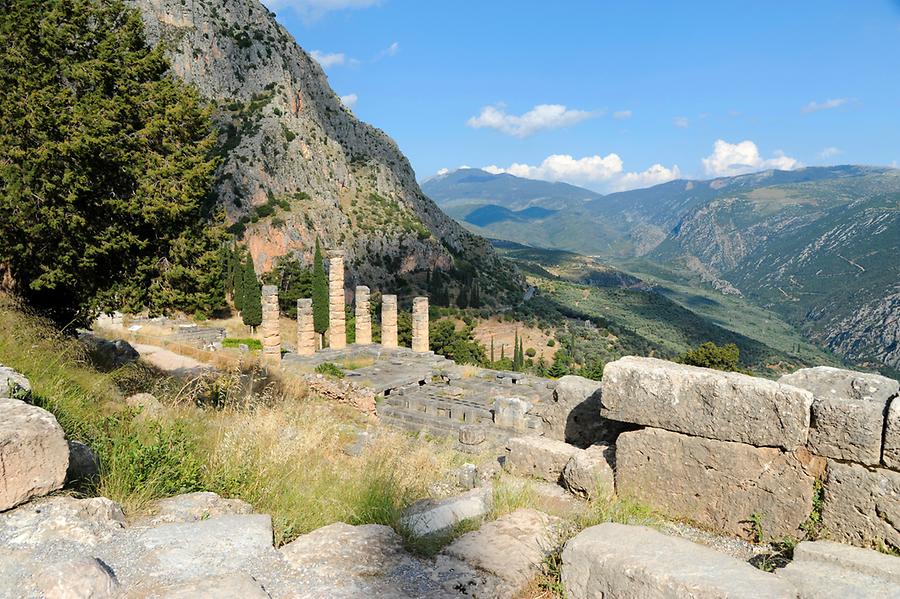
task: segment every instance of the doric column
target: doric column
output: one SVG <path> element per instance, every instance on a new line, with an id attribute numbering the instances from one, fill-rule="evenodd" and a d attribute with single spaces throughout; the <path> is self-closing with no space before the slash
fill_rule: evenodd
<path id="1" fill-rule="evenodd" d="M 382 302 L 381 335 L 381 342 L 384 347 L 391 348 L 398 348 L 397 311 L 397 295 L 382 295 Z"/>
<path id="2" fill-rule="evenodd" d="M 346 326 L 344 284 L 344 251 L 335 250 L 329 253 L 329 327 L 328 331 L 329 347 L 333 349 L 341 349 L 346 347 Z"/>
<path id="3" fill-rule="evenodd" d="M 277 287 L 273 285 L 264 285 L 262 289 L 262 314 L 261 331 L 264 361 L 267 365 L 278 366 L 281 361 L 281 343 L 279 323 L 279 309 Z"/>
<path id="4" fill-rule="evenodd" d="M 428 297 L 417 297 L 413 299 L 412 318 L 412 350 L 416 352 L 429 352 L 429 330 Z"/>
<path id="5" fill-rule="evenodd" d="M 297 355 L 311 355 L 315 353 L 317 344 L 312 305 L 312 299 L 305 298 L 297 300 Z"/>
<path id="6" fill-rule="evenodd" d="M 370 290 L 368 286 L 357 286 L 355 293 L 355 339 L 357 344 L 372 344 L 372 332 L 370 306 L 369 302 Z"/>

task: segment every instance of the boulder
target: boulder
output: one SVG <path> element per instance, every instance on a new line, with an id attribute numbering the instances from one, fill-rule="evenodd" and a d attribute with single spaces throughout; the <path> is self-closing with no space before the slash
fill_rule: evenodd
<path id="1" fill-rule="evenodd" d="M 593 445 L 585 450 L 577 453 L 570 458 L 563 471 L 563 484 L 569 491 L 577 496 L 588 499 L 600 496 L 609 496 L 614 494 L 614 479 L 615 447 L 606 445 Z"/>
<path id="2" fill-rule="evenodd" d="M 543 437 L 530 436 L 511 438 L 507 443 L 508 455 L 504 463 L 504 468 L 513 475 L 528 476 L 556 483 L 560 481 L 563 470 L 571 457 L 582 450 L 565 442 Z"/>
<path id="3" fill-rule="evenodd" d="M 532 509 L 521 509 L 483 525 L 479 530 L 463 534 L 444 549 L 443 554 L 459 559 L 474 567 L 498 577 L 506 583 L 496 595 L 509 596 L 518 594 L 539 571 L 545 558 L 559 548 L 559 519 Z"/>
<path id="4" fill-rule="evenodd" d="M 624 433 L 620 436 L 616 448 L 615 488 L 619 496 L 633 498 L 673 517 L 689 520 L 711 529 L 745 537 L 751 536 L 750 521 L 754 514 L 760 517 L 763 533 L 768 537 L 796 536 L 812 510 L 814 480 L 823 472 L 824 461 L 801 447 L 790 453 L 773 447 L 759 448 L 739 443 L 720 441 L 649 428 L 639 431 Z"/>
<path id="5" fill-rule="evenodd" d="M 885 466 L 894 470 L 900 471 L 900 398 L 895 398 L 890 404 L 886 420 L 885 429 L 882 461 Z"/>
<path id="6" fill-rule="evenodd" d="M 118 596 L 119 585 L 110 567 L 94 557 L 83 556 L 43 568 L 35 574 L 35 583 L 45 599 L 104 599 Z"/>
<path id="7" fill-rule="evenodd" d="M 8 367 L 0 365 L 0 398 L 8 398 L 25 399 L 31 394 L 31 387 L 30 383 L 26 377 L 20 373 Z"/>
<path id="8" fill-rule="evenodd" d="M 825 482 L 822 521 L 831 538 L 859 546 L 887 546 L 900 547 L 900 473 L 885 469 L 872 468 L 829 460 Z"/>
<path id="9" fill-rule="evenodd" d="M 881 462 L 882 435 L 885 415 L 890 398 L 897 393 L 900 382 L 878 375 L 822 366 L 802 369 L 780 378 L 778 382 L 811 391 L 813 398 L 808 446 L 813 453 L 832 458 L 857 462 L 869 465 L 877 465 Z"/>
<path id="10" fill-rule="evenodd" d="M 484 517 L 490 510 L 492 503 L 492 492 L 491 487 L 476 488 L 460 495 L 438 500 L 426 499 L 415 503 L 409 507 L 401 518 L 401 524 L 407 528 L 414 536 L 421 537 L 446 532 L 465 520 Z"/>
<path id="11" fill-rule="evenodd" d="M 92 547 L 112 539 L 124 530 L 125 517 L 120 506 L 107 498 L 78 499 L 71 497 L 60 496 L 34 501 L 17 509 L 0 515 L 0 544 L 12 547 L 35 547 L 40 545 L 63 542 L 85 547 Z"/>
<path id="12" fill-rule="evenodd" d="M 79 331 L 79 339 L 87 348 L 96 366 L 105 369 L 114 369 L 136 360 L 141 356 L 130 343 L 122 339 L 112 341 L 104 339 L 88 331 Z"/>
<path id="13" fill-rule="evenodd" d="M 536 408 L 543 422 L 543 431 L 545 436 L 584 448 L 594 444 L 613 444 L 617 436 L 625 430 L 633 430 L 633 425 L 600 417 L 602 390 L 600 382 L 575 375 L 565 375 L 558 380 L 553 391 L 552 402 Z"/>
<path id="14" fill-rule="evenodd" d="M 299 569 L 313 568 L 347 576 L 383 576 L 398 565 L 405 557 L 401 537 L 388 526 L 374 525 L 353 526 L 339 522 L 318 529 L 310 533 L 299 537 L 281 548 L 280 552 L 292 566 Z"/>
<path id="15" fill-rule="evenodd" d="M 194 522 L 224 515 L 243 514 L 250 514 L 254 512 L 251 505 L 239 499 L 226 499 L 213 492 L 193 492 L 163 499 L 155 502 L 150 509 L 150 515 L 135 521 L 135 526 L 153 526 L 169 523 Z"/>
<path id="16" fill-rule="evenodd" d="M 653 358 L 626 357 L 605 365 L 601 415 L 606 418 L 654 427 L 695 436 L 759 446 L 781 447 L 789 451 L 807 442 L 813 395 L 806 390 L 747 375 L 678 364 Z"/>
<path id="17" fill-rule="evenodd" d="M 239 572 L 202 578 L 167 587 L 154 594 L 163 599 L 195 599 L 201 597 L 220 599 L 269 599 L 270 595 L 254 577 Z"/>
<path id="18" fill-rule="evenodd" d="M 96 482 L 100 476 L 100 463 L 98 458 L 91 448 L 80 442 L 68 440 L 69 454 L 69 463 L 66 475 L 66 483 L 71 484 Z"/>
<path id="19" fill-rule="evenodd" d="M 623 599 L 637 598 L 676 599 L 687 597 L 694 599 L 795 599 L 797 593 L 791 584 L 741 561 L 707 547 L 682 539 L 668 536 L 649 528 L 611 523 L 606 523 L 583 530 L 567 543 L 562 553 L 562 581 L 570 599 L 590 599 L 604 597 Z"/>
<path id="20" fill-rule="evenodd" d="M 65 481 L 69 460 L 69 448 L 62 429 L 53 415 L 45 410 L 16 399 L 0 398 L 0 467 L 2 471 L 0 478 L 0 511 L 7 510 L 32 498 L 45 495 L 62 487 Z"/>
<path id="21" fill-rule="evenodd" d="M 863 599 L 880 599 L 886 597 L 900 597 L 900 559 L 872 550 L 858 548 L 829 541 L 801 542 L 795 549 L 792 562 L 777 572 L 778 576 L 789 581 L 799 589 L 800 599 L 844 599 L 848 597 Z"/>

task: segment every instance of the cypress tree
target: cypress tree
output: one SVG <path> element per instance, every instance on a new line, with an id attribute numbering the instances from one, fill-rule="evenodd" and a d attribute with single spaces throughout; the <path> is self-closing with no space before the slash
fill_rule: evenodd
<path id="1" fill-rule="evenodd" d="M 261 286 L 257 278 L 252 260 L 248 255 L 247 260 L 244 266 L 243 281 L 244 287 L 242 317 L 243 323 L 253 329 L 261 324 L 262 320 L 261 295 Z"/>
<path id="2" fill-rule="evenodd" d="M 314 328 L 317 334 L 323 334 L 327 331 L 329 323 L 329 295 L 328 280 L 324 268 L 323 258 L 319 241 L 317 237 L 316 241 L 313 268 L 312 293 Z"/>
<path id="3" fill-rule="evenodd" d="M 490 342 L 490 362 L 493 363 L 495 362 L 494 341 L 494 338 L 492 334 Z"/>

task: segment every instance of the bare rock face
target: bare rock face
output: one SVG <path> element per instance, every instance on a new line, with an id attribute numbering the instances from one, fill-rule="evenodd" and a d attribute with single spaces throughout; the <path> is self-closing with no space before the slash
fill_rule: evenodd
<path id="1" fill-rule="evenodd" d="M 610 363 L 604 368 L 601 417 L 639 424 L 706 438 L 762 446 L 780 447 L 790 450 L 806 443 L 813 397 L 810 392 L 776 382 L 732 372 L 725 372 L 678 364 L 653 358 L 627 357 Z"/>
<path id="2" fill-rule="evenodd" d="M 150 510 L 151 514 L 135 522 L 139 526 L 153 526 L 170 523 L 194 522 L 224 515 L 240 515 L 254 513 L 251 505 L 239 499 L 226 499 L 213 492 L 193 492 L 156 501 Z"/>
<path id="3" fill-rule="evenodd" d="M 572 493 L 582 498 L 589 499 L 599 496 L 609 496 L 614 494 L 614 481 L 615 447 L 604 445 L 594 445 L 572 456 L 563 471 L 563 484 Z"/>
<path id="4" fill-rule="evenodd" d="M 410 165 L 389 135 L 358 120 L 332 90 L 321 67 L 258 0 L 129 0 L 141 10 L 150 43 L 165 42 L 175 75 L 197 86 L 202 96 L 218 105 L 215 116 L 225 157 L 217 172 L 216 191 L 230 219 L 242 229 L 258 273 L 270 269 L 276 257 L 290 253 L 310 265 L 317 236 L 325 247 L 346 250 L 349 288 L 362 283 L 390 293 L 401 279 L 422 290 L 428 270 L 441 270 L 451 275 L 453 290 L 459 290 L 463 278 L 454 276 L 454 256 L 463 257 L 476 268 L 482 297 L 491 302 L 507 302 L 525 289 L 520 275 L 497 255 L 486 240 L 471 234 L 445 214 L 420 190 Z M 251 220 L 256 208 L 267 204 L 278 213 Z"/>
<path id="5" fill-rule="evenodd" d="M 900 548 L 900 473 L 885 469 L 871 468 L 829 460 L 825 483 L 822 522 L 833 539 L 864 547 L 884 545 Z"/>
<path id="6" fill-rule="evenodd" d="M 882 432 L 885 415 L 889 400 L 900 390 L 900 382 L 879 375 L 852 371 L 823 366 L 803 369 L 780 378 L 778 382 L 809 390 L 814 396 L 808 446 L 814 453 L 828 457 L 871 465 L 877 465 L 881 462 Z"/>
<path id="7" fill-rule="evenodd" d="M 33 548 L 45 544 L 51 544 L 64 542 L 83 547 L 92 547 L 115 538 L 124 530 L 125 516 L 120 506 L 107 498 L 78 499 L 71 497 L 59 496 L 35 501 L 0 516 L 0 544 L 9 547 Z"/>
<path id="8" fill-rule="evenodd" d="M 36 584 L 46 599 L 111 599 L 118 595 L 119 585 L 114 575 L 108 567 L 96 558 L 83 556 L 57 564 L 53 564 L 39 572 L 36 577 Z"/>
<path id="9" fill-rule="evenodd" d="M 667 536 L 650 528 L 607 523 L 584 530 L 568 542 L 562 554 L 562 580 L 570 599 L 628 598 L 679 599 L 687 596 L 696 599 L 755 599 L 763 597 L 770 599 L 794 599 L 798 596 L 792 584 L 761 571 L 748 564 L 704 546 L 683 539 Z"/>
<path id="10" fill-rule="evenodd" d="M 0 398 L 0 511 L 7 510 L 32 498 L 44 495 L 63 487 L 69 462 L 69 448 L 62 429 L 54 416 L 45 410 L 16 399 Z"/>
<path id="11" fill-rule="evenodd" d="M 655 508 L 670 516 L 689 520 L 711 529 L 743 537 L 751 537 L 750 520 L 755 513 L 760 518 L 763 533 L 773 538 L 797 535 L 812 509 L 814 479 L 823 471 L 824 459 L 812 456 L 804 447 L 788 453 L 776 448 L 759 448 L 739 443 L 718 441 L 649 428 L 639 431 L 622 433 L 616 447 L 616 490 L 619 496 L 634 498 Z"/>
<path id="12" fill-rule="evenodd" d="M 564 442 L 543 437 L 529 436 L 512 438 L 507 443 L 509 453 L 503 467 L 512 474 L 536 478 L 555 483 L 560 481 L 563 471 L 570 459 L 582 450 Z"/>

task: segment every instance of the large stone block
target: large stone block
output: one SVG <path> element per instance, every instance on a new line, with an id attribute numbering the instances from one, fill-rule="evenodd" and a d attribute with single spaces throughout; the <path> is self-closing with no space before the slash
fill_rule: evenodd
<path id="1" fill-rule="evenodd" d="M 524 476 L 528 476 L 556 483 L 560 481 L 564 469 L 571 458 L 578 453 L 585 451 L 563 442 L 543 437 L 528 436 L 509 439 L 507 443 L 508 453 L 504 466 L 509 473 Z"/>
<path id="2" fill-rule="evenodd" d="M 900 396 L 891 401 L 886 419 L 883 447 L 882 461 L 885 466 L 894 470 L 900 471 Z"/>
<path id="3" fill-rule="evenodd" d="M 544 435 L 559 440 L 581 447 L 587 447 L 594 444 L 613 444 L 618 435 L 625 430 L 634 430 L 634 425 L 611 420 L 600 416 L 602 391 L 601 382 L 574 375 L 565 375 L 558 380 L 553 391 L 552 402 L 536 408 L 536 413 L 542 418 Z"/>
<path id="4" fill-rule="evenodd" d="M 612 523 L 607 523 L 585 529 L 567 543 L 562 554 L 562 581 L 570 599 L 614 598 L 619 599 L 680 599 L 686 597 L 697 599 L 796 599 L 796 591 L 792 585 L 735 558 L 683 539 L 667 536 L 650 528 Z"/>
<path id="5" fill-rule="evenodd" d="M 800 599 L 881 599 L 887 597 L 900 597 L 900 559 L 873 550 L 863 549 L 829 541 L 801 542 L 794 550 L 792 562 L 777 572 L 778 576 L 789 581 L 799 589 Z"/>
<path id="6" fill-rule="evenodd" d="M 53 415 L 45 410 L 16 399 L 0 398 L 0 512 L 9 509 L 34 497 L 45 495 L 63 486 L 69 462 L 69 448 L 62 429 Z"/>
<path id="7" fill-rule="evenodd" d="M 594 445 L 572 456 L 563 470 L 563 484 L 572 494 L 588 499 L 600 496 L 608 496 L 614 494 L 614 480 L 615 446 Z"/>
<path id="8" fill-rule="evenodd" d="M 831 538 L 864 547 L 884 545 L 900 548 L 900 473 L 885 469 L 869 468 L 855 464 L 847 464 L 829 460 L 825 482 L 822 521 Z"/>
<path id="9" fill-rule="evenodd" d="M 808 447 L 816 454 L 838 459 L 858 462 L 870 465 L 878 465 L 881 460 L 883 426 L 889 400 L 897 393 L 900 382 L 876 374 L 864 373 L 823 366 L 803 369 L 780 378 L 779 382 L 810 391 L 814 397 L 812 408 Z"/>
<path id="10" fill-rule="evenodd" d="M 616 491 L 619 496 L 630 497 L 647 504 L 673 517 L 686 519 L 715 530 L 746 537 L 750 536 L 750 519 L 755 514 L 760 518 L 764 534 L 773 538 L 797 535 L 812 509 L 814 479 L 823 472 L 824 460 L 811 455 L 804 447 L 787 453 L 777 448 L 759 448 L 744 444 L 693 437 L 658 429 L 648 429 L 620 434 L 616 449 Z"/>
<path id="11" fill-rule="evenodd" d="M 810 392 L 772 381 L 732 372 L 725 372 L 673 363 L 653 358 L 626 357 L 606 365 L 604 371 L 601 415 L 605 418 L 644 425 L 697 436 L 758 446 L 782 447 L 789 450 L 806 443 L 813 397 Z"/>

